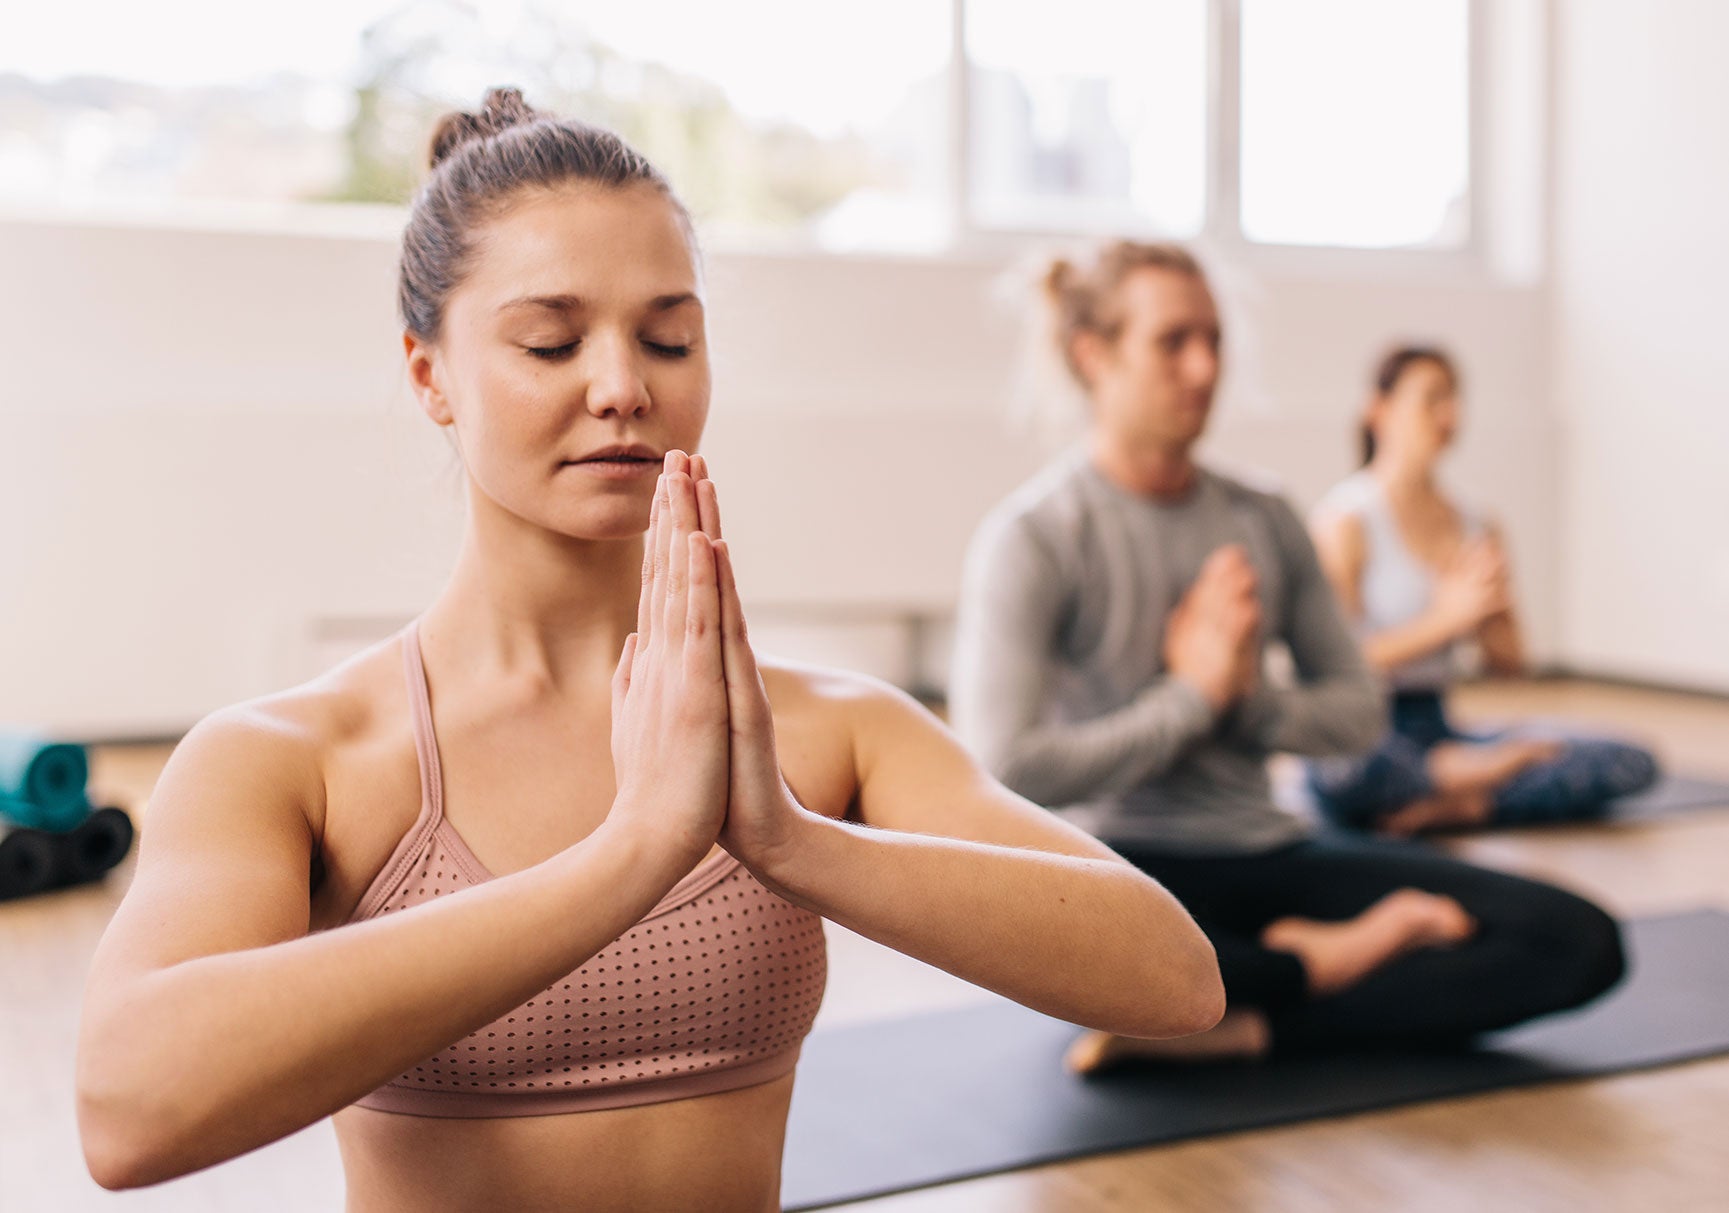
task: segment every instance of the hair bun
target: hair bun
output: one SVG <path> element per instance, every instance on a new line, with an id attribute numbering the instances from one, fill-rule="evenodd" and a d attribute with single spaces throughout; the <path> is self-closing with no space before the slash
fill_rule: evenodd
<path id="1" fill-rule="evenodd" d="M 479 113 L 457 112 L 448 113 L 439 120 L 430 142 L 429 167 L 435 167 L 465 144 L 494 136 L 512 127 L 531 123 L 542 115 L 525 101 L 520 90 L 514 87 L 496 87 L 488 90 Z"/>
<path id="2" fill-rule="evenodd" d="M 1067 257 L 1057 256 L 1050 259 L 1039 276 L 1038 285 L 1046 297 L 1053 302 L 1059 300 L 1072 283 L 1076 267 Z"/>

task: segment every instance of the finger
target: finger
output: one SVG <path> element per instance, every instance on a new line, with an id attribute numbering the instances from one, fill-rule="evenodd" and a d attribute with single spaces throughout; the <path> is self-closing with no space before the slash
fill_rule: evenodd
<path id="1" fill-rule="evenodd" d="M 697 500 L 696 483 L 688 473 L 679 473 L 669 477 L 669 498 L 674 526 L 682 533 L 677 540 L 677 554 L 683 555 L 683 537 L 701 528 Z"/>
<path id="2" fill-rule="evenodd" d="M 718 500 L 705 457 L 699 454 L 691 457 L 691 474 L 696 490 L 700 529 L 712 540 L 720 539 Z"/>
<path id="3" fill-rule="evenodd" d="M 712 540 L 720 540 L 721 532 L 717 491 L 712 480 L 703 479 L 696 482 L 698 509 L 701 529 Z"/>
<path id="4" fill-rule="evenodd" d="M 665 470 L 670 473 L 690 474 L 690 458 L 686 452 L 676 449 L 667 451 Z"/>
<path id="5" fill-rule="evenodd" d="M 668 476 L 668 549 L 665 563 L 667 570 L 662 620 L 665 630 L 661 641 L 669 646 L 682 645 L 688 616 L 689 597 L 688 588 L 690 565 L 688 550 L 688 539 L 694 529 L 695 509 L 689 477 L 681 472 Z"/>
<path id="6" fill-rule="evenodd" d="M 707 535 L 697 530 L 687 537 L 686 556 L 689 604 L 686 618 L 685 671 L 697 685 L 719 681 L 724 675 L 721 641 L 721 616 L 714 549 Z"/>
<path id="7" fill-rule="evenodd" d="M 664 472 L 657 480 L 655 495 L 652 501 L 650 523 L 645 542 L 642 579 L 637 626 L 639 645 L 646 645 L 654 636 L 657 617 L 661 612 L 664 580 L 665 551 L 662 534 L 666 518 L 666 503 L 667 483 Z"/>
<path id="8" fill-rule="evenodd" d="M 721 614 L 722 654 L 727 682 L 729 707 L 737 728 L 745 728 L 769 719 L 766 693 L 749 639 L 728 544 L 723 540 L 714 545 Z"/>
<path id="9" fill-rule="evenodd" d="M 620 659 L 612 679 L 612 698 L 614 717 L 618 715 L 630 687 L 639 634 L 632 632 L 626 639 L 622 648 Z"/>

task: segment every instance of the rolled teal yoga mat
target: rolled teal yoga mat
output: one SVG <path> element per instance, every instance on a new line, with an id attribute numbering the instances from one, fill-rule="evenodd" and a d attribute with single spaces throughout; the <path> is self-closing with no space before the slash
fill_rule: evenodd
<path id="1" fill-rule="evenodd" d="M 0 815 L 21 826 L 51 830 L 70 830 L 89 814 L 86 792 L 89 772 L 87 753 L 81 746 L 52 742 L 34 734 L 0 731 Z"/>

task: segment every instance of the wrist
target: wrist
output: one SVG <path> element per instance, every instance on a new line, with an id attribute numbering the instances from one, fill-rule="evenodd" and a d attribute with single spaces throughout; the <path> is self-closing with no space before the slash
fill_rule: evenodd
<path id="1" fill-rule="evenodd" d="M 1428 618 L 1431 633 L 1437 643 L 1449 643 L 1473 631 L 1479 622 L 1471 613 L 1438 603 L 1429 613 Z"/>
<path id="2" fill-rule="evenodd" d="M 797 891 L 803 884 L 801 874 L 809 865 L 814 850 L 825 833 L 837 825 L 833 820 L 804 808 L 789 796 L 784 810 L 776 814 L 776 824 L 772 830 L 754 830 L 747 836 L 728 841 L 728 848 L 764 885 L 789 900 L 797 900 Z"/>
<path id="3" fill-rule="evenodd" d="M 622 795 L 614 801 L 613 812 L 590 834 L 572 849 L 607 858 L 626 866 L 627 871 L 640 874 L 651 883 L 665 882 L 669 887 L 695 866 L 709 852 L 715 840 L 692 831 L 681 831 L 647 813 L 625 810 L 628 801 Z"/>
<path id="4" fill-rule="evenodd" d="M 1237 697 L 1237 687 L 1229 676 L 1207 677 L 1186 671 L 1175 671 L 1174 676 L 1193 690 L 1205 703 L 1215 719 L 1228 711 Z"/>

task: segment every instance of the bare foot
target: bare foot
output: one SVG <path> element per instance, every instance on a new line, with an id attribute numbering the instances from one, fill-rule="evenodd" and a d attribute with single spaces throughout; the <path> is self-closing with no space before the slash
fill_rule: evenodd
<path id="1" fill-rule="evenodd" d="M 1099 1031 L 1088 1031 L 1076 1039 L 1065 1054 L 1064 1065 L 1070 1072 L 1080 1075 L 1096 1074 L 1130 1061 L 1153 1061 L 1196 1063 L 1227 1060 L 1246 1060 L 1265 1056 L 1270 1046 L 1270 1032 L 1264 1015 L 1258 1011 L 1249 1008 L 1230 1010 L 1213 1029 L 1187 1036 L 1167 1039 L 1148 1039 L 1113 1035 Z"/>
<path id="2" fill-rule="evenodd" d="M 1442 793 L 1491 792 L 1503 785 L 1526 767 L 1552 759 L 1565 747 L 1558 741 L 1534 738 L 1515 738 L 1487 743 L 1466 743 L 1448 742 L 1433 747 L 1427 756 L 1426 767 L 1433 783 Z"/>
<path id="3" fill-rule="evenodd" d="M 1265 947 L 1297 955 L 1305 970 L 1311 994 L 1324 996 L 1345 990 L 1396 957 L 1419 948 L 1449 946 L 1463 941 L 1473 933 L 1477 924 L 1454 899 L 1409 888 L 1394 891 L 1351 920 L 1325 921 L 1296 917 L 1282 918 L 1268 925 L 1260 938 Z"/>
<path id="4" fill-rule="evenodd" d="M 1414 802 L 1379 819 L 1375 827 L 1377 833 L 1390 837 L 1409 838 L 1428 831 L 1452 828 L 1481 826 L 1491 818 L 1493 809 L 1493 799 L 1487 791 L 1476 790 L 1445 793 Z"/>

